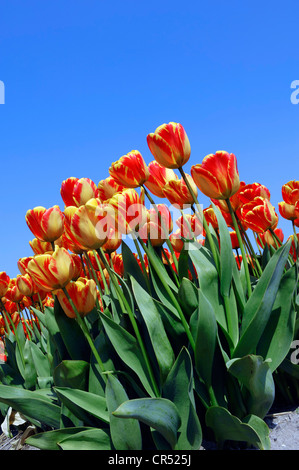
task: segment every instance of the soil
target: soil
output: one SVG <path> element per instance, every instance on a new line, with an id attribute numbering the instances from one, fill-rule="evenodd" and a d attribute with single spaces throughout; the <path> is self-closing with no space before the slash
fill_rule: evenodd
<path id="1" fill-rule="evenodd" d="M 270 431 L 271 450 L 299 450 L 299 408 L 287 411 L 274 413 L 267 416 L 265 419 Z M 10 438 L 5 435 L 4 433 L 0 434 L 0 450 L 40 450 L 25 443 L 26 436 L 26 431 L 21 430 L 16 432 L 14 436 Z M 207 441 L 202 442 L 201 450 L 217 450 L 215 443 Z M 231 447 L 230 450 L 239 450 L 235 447 Z"/>

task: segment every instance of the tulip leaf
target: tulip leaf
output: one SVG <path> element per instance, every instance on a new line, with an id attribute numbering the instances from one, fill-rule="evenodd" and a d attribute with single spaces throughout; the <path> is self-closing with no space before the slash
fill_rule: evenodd
<path id="1" fill-rule="evenodd" d="M 195 359 L 196 369 L 208 388 L 212 385 L 212 376 L 214 357 L 217 338 L 217 325 L 214 311 L 212 306 L 208 299 L 205 296 L 202 290 L 199 290 L 199 300 L 198 315 L 196 336 L 195 345 L 195 353 L 194 351 Z"/>
<path id="2" fill-rule="evenodd" d="M 94 428 L 92 429 L 87 429 L 69 436 L 62 439 L 58 442 L 58 446 L 63 450 L 95 451 L 98 450 L 112 450 L 113 448 L 109 432 L 107 430 Z"/>
<path id="3" fill-rule="evenodd" d="M 50 426 L 54 428 L 59 428 L 60 424 L 60 407 L 54 404 L 42 394 L 38 394 L 38 392 L 28 390 L 18 387 L 0 385 L 0 401 L 8 405 L 28 418 L 33 424 L 40 425 L 40 423 Z"/>
<path id="4" fill-rule="evenodd" d="M 104 313 L 100 313 L 103 325 L 108 336 L 117 354 L 126 365 L 136 373 L 144 387 L 150 396 L 155 396 L 154 392 L 152 388 L 151 382 L 144 358 L 142 354 L 137 341 L 134 336 L 129 333 L 126 329 L 116 323 Z"/>
<path id="5" fill-rule="evenodd" d="M 181 425 L 178 431 L 178 440 L 175 446 L 175 450 L 199 450 L 202 440 L 202 432 L 200 422 L 196 412 L 193 390 L 193 367 L 191 358 L 187 349 L 183 348 L 177 358 L 171 370 L 163 387 L 163 397 L 174 403 L 178 411 L 181 418 Z"/>
<path id="6" fill-rule="evenodd" d="M 171 446 L 173 450 L 176 446 L 178 435 L 178 430 L 181 424 L 181 420 L 176 406 L 170 400 L 162 398 L 140 398 L 127 401 L 120 405 L 113 414 L 114 416 L 126 419 L 135 418 L 158 431 L 166 440 Z"/>
<path id="7" fill-rule="evenodd" d="M 144 276 L 140 267 L 137 260 L 130 249 L 126 243 L 122 240 L 121 251 L 122 249 L 122 257 L 124 265 L 124 277 L 125 277 L 129 278 L 129 276 L 133 276 L 136 280 L 145 290 L 147 289 L 147 285 Z"/>
<path id="8" fill-rule="evenodd" d="M 244 386 L 242 392 L 247 409 L 249 414 L 253 414 L 263 419 L 269 410 L 273 403 L 275 394 L 275 388 L 271 370 L 269 364 L 269 360 L 264 361 L 261 356 L 251 355 L 229 361 L 226 365 L 229 372 L 240 381 L 240 383 Z"/>
<path id="9" fill-rule="evenodd" d="M 194 285 L 192 281 L 185 277 L 183 277 L 181 281 L 179 290 L 178 295 L 178 299 L 181 306 L 184 312 L 189 316 L 191 316 L 193 312 L 197 309 L 198 305 L 198 288 Z"/>
<path id="10" fill-rule="evenodd" d="M 88 378 L 89 368 L 89 363 L 85 361 L 75 360 L 63 360 L 55 369 L 53 375 L 54 385 L 58 387 L 66 387 L 83 390 L 87 389 Z"/>
<path id="11" fill-rule="evenodd" d="M 121 404 L 129 400 L 126 392 L 119 380 L 113 375 L 109 374 L 107 378 L 106 393 L 106 398 L 110 420 L 110 432 L 112 441 L 115 449 L 118 450 L 142 450 L 142 437 L 139 422 L 134 419 L 121 420 L 114 416 L 113 413 Z"/>
<path id="12" fill-rule="evenodd" d="M 230 413 L 226 408 L 216 406 L 212 406 L 207 410 L 205 419 L 206 425 L 212 429 L 219 446 L 222 446 L 225 441 L 230 440 L 241 442 L 245 442 L 261 449 L 262 450 L 270 450 L 269 429 L 266 423 L 261 419 L 257 417 L 248 416 L 242 421 L 238 418 Z"/>
<path id="13" fill-rule="evenodd" d="M 232 357 L 242 357 L 255 351 L 257 345 L 269 320 L 277 294 L 290 248 L 290 243 L 287 243 L 286 245 L 277 250 L 270 260 L 245 306 L 243 314 L 241 329 L 241 337 L 233 353 Z"/>
<path id="14" fill-rule="evenodd" d="M 194 249 L 190 250 L 189 254 L 197 273 L 200 288 L 211 305 L 215 313 L 217 322 L 220 324 L 223 329 L 227 331 L 227 325 L 225 311 L 222 298 L 219 287 L 219 282 L 218 273 L 209 251 L 204 246 L 199 249 Z"/>
<path id="15" fill-rule="evenodd" d="M 59 443 L 64 439 L 86 430 L 92 429 L 94 428 L 82 427 L 68 427 L 44 432 L 38 433 L 27 438 L 25 442 L 27 444 L 35 447 L 41 450 L 61 450 Z"/>
<path id="16" fill-rule="evenodd" d="M 294 301 L 294 295 L 298 282 L 298 273 L 295 265 L 285 273 L 280 284 L 269 321 L 267 324 L 257 347 L 257 353 L 264 357 L 266 359 L 270 357 L 271 361 L 269 365 L 272 372 L 278 367 L 287 355 L 294 337 L 296 317 L 296 311 Z"/>
<path id="17" fill-rule="evenodd" d="M 162 320 L 158 310 L 157 311 L 156 305 L 152 298 L 138 283 L 134 278 L 131 278 L 132 287 L 136 302 L 139 308 L 142 317 L 145 322 L 159 367 L 162 383 L 164 381 L 170 370 L 174 362 L 174 355 L 172 347 L 166 334 Z"/>
<path id="18" fill-rule="evenodd" d="M 35 343 L 31 341 L 30 340 L 30 345 L 32 358 L 35 369 L 36 369 L 38 378 L 41 377 L 47 377 L 47 378 L 51 376 L 51 370 L 49 360 L 47 355 L 43 353 L 40 347 Z"/>
<path id="19" fill-rule="evenodd" d="M 88 425 L 90 423 L 94 423 L 94 421 L 89 415 L 94 417 L 104 423 L 109 423 L 109 414 L 107 410 L 106 399 L 102 397 L 89 392 L 77 389 L 73 389 L 66 387 L 55 387 L 54 389 L 62 403 L 64 403 L 69 410 L 78 418 Z"/>
<path id="20" fill-rule="evenodd" d="M 71 318 L 67 317 L 62 308 L 57 298 L 56 297 L 54 308 L 54 314 L 61 336 L 71 358 L 75 360 L 84 360 L 89 361 L 90 355 L 90 348 L 87 341 L 85 336 L 81 328 L 75 318 Z"/>

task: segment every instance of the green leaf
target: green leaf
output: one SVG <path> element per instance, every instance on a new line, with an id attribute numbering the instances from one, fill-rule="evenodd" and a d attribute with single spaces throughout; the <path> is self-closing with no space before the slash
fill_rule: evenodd
<path id="1" fill-rule="evenodd" d="M 136 373 L 144 387 L 151 397 L 155 395 L 155 394 L 152 388 L 151 382 L 145 362 L 137 341 L 128 331 L 116 323 L 106 315 L 102 313 L 100 313 L 104 328 L 116 352 L 125 364 Z"/>
<path id="2" fill-rule="evenodd" d="M 89 361 L 90 357 L 90 347 L 84 334 L 81 328 L 77 322 L 75 318 L 70 318 L 66 316 L 64 312 L 59 303 L 58 299 L 56 297 L 55 301 L 54 312 L 55 319 L 57 323 L 59 330 L 66 348 L 71 358 L 75 360 L 84 360 Z"/>
<path id="3" fill-rule="evenodd" d="M 128 246 L 123 240 L 121 246 L 122 253 L 122 257 L 124 265 L 124 277 L 126 278 L 130 278 L 128 277 L 133 276 L 140 285 L 146 290 L 147 290 L 147 285 L 144 276 L 137 260 Z"/>
<path id="4" fill-rule="evenodd" d="M 135 418 L 158 431 L 169 443 L 174 450 L 177 441 L 178 435 L 177 437 L 178 430 L 181 424 L 181 420 L 176 406 L 169 400 L 162 398 L 141 398 L 128 401 L 119 406 L 113 414 L 120 418 L 128 419 Z"/>
<path id="5" fill-rule="evenodd" d="M 107 450 L 111 450 L 113 449 L 110 436 L 108 431 L 106 430 L 94 428 L 95 429 L 87 429 L 62 439 L 58 444 L 62 450 L 73 450 L 86 451 Z"/>
<path id="6" fill-rule="evenodd" d="M 64 360 L 55 368 L 53 376 L 55 387 L 66 387 L 83 390 L 87 390 L 89 367 L 89 363 L 85 361 L 77 360 Z"/>
<path id="7" fill-rule="evenodd" d="M 232 357 L 242 357 L 255 351 L 255 349 L 269 320 L 279 287 L 288 255 L 290 246 L 290 243 L 288 243 L 276 251 L 267 265 L 265 270 L 259 280 L 244 309 L 241 330 L 241 337 L 233 353 Z"/>
<path id="8" fill-rule="evenodd" d="M 255 418 L 247 417 L 242 421 L 238 418 L 234 416 L 225 408 L 216 406 L 211 406 L 206 413 L 206 425 L 213 430 L 216 440 L 221 447 L 226 440 L 231 440 L 241 442 L 245 442 L 266 451 L 270 448 L 269 429 L 265 422 L 256 417 Z M 258 420 L 259 426 L 256 425 Z"/>
<path id="9" fill-rule="evenodd" d="M 212 382 L 212 375 L 214 356 L 217 338 L 217 324 L 213 308 L 211 304 L 200 289 L 199 294 L 198 321 L 197 326 L 197 330 L 195 344 L 195 362 L 197 370 L 199 374 L 207 386 L 210 387 Z"/>
<path id="10" fill-rule="evenodd" d="M 189 255 L 192 260 L 196 270 L 199 282 L 199 286 L 207 299 L 210 303 L 215 313 L 216 319 L 223 329 L 227 331 L 227 324 L 223 300 L 220 291 L 218 273 L 210 253 L 205 247 L 200 247 L 202 248 L 190 250 Z"/>
<path id="11" fill-rule="evenodd" d="M 295 265 L 287 271 L 283 277 L 280 284 L 269 321 L 268 322 L 257 346 L 257 353 L 266 359 L 271 358 L 269 365 L 272 372 L 278 367 L 287 355 L 294 337 L 296 316 L 296 311 L 294 301 L 294 295 L 298 282 L 298 273 Z"/>
<path id="12" fill-rule="evenodd" d="M 55 387 L 55 390 L 59 398 L 75 416 L 84 421 L 88 422 L 92 422 L 88 416 L 89 415 L 93 416 L 104 423 L 109 423 L 109 414 L 107 410 L 106 399 L 102 397 L 89 392 L 77 389 L 73 389 L 66 387 Z"/>
<path id="13" fill-rule="evenodd" d="M 159 312 L 156 307 L 156 305 L 152 298 L 138 283 L 134 278 L 131 278 L 132 287 L 136 302 L 139 308 L 142 317 L 145 322 L 159 367 L 162 383 L 168 374 L 174 362 L 174 353 L 165 331 Z"/>
<path id="14" fill-rule="evenodd" d="M 54 404 L 42 394 L 39 394 L 35 391 L 26 390 L 18 387 L 0 385 L 0 401 L 10 406 L 24 415 L 35 424 L 42 423 L 55 428 L 59 428 L 60 418 L 60 407 Z"/>
<path id="15" fill-rule="evenodd" d="M 261 356 L 249 355 L 244 357 L 232 360 L 227 363 L 228 371 L 241 382 L 246 389 L 242 391 L 246 405 L 249 414 L 253 414 L 263 419 L 274 402 L 275 392 L 274 382 L 269 364 L 269 361 L 264 361 Z"/>
<path id="16" fill-rule="evenodd" d="M 197 415 L 194 399 L 193 388 L 193 367 L 190 355 L 186 348 L 183 348 L 180 353 L 168 376 L 163 388 L 163 397 L 168 399 L 175 404 L 181 418 L 181 425 L 178 431 L 179 436 L 175 449 L 180 450 L 199 450 L 202 440 L 202 432 L 200 422 Z"/>
<path id="17" fill-rule="evenodd" d="M 31 342 L 28 338 L 25 343 L 25 345 L 23 349 L 23 354 L 25 362 L 25 367 L 23 372 L 23 376 L 25 380 L 24 386 L 25 388 L 30 389 L 35 388 L 35 386 L 37 382 L 37 374 L 35 365 L 33 360 L 32 353 L 31 345 L 30 344 Z"/>
<path id="18" fill-rule="evenodd" d="M 180 286 L 178 294 L 178 299 L 181 306 L 183 310 L 187 315 L 191 316 L 198 306 L 198 288 L 194 285 L 192 281 L 185 277 L 183 277 Z"/>
<path id="19" fill-rule="evenodd" d="M 219 228 L 220 246 L 220 278 L 221 294 L 228 297 L 230 293 L 231 284 L 233 275 L 233 265 L 234 261 L 233 256 L 231 240 L 227 225 L 222 214 L 217 206 L 213 202 L 212 205 L 217 219 Z"/>
<path id="20" fill-rule="evenodd" d="M 30 345 L 32 358 L 34 366 L 37 372 L 38 377 L 49 377 L 51 374 L 51 370 L 48 358 L 48 356 L 44 354 L 43 353 L 41 349 L 38 345 L 31 341 L 29 343 Z"/>
<path id="21" fill-rule="evenodd" d="M 35 447 L 41 450 L 61 450 L 61 447 L 59 445 L 60 442 L 67 437 L 69 437 L 79 433 L 83 431 L 92 429 L 94 428 L 82 427 L 69 427 L 60 429 L 38 433 L 27 438 L 25 442 L 27 444 Z"/>
<path id="22" fill-rule="evenodd" d="M 114 416 L 113 413 L 119 405 L 129 400 L 126 392 L 119 380 L 111 374 L 108 375 L 106 389 L 106 398 L 110 419 L 110 432 L 112 441 L 115 449 L 118 450 L 142 450 L 142 437 L 139 422 L 134 419 L 122 420 Z"/>

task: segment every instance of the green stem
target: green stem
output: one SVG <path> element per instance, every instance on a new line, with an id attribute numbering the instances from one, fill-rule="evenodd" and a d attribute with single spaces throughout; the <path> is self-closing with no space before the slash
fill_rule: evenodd
<path id="1" fill-rule="evenodd" d="M 62 289 L 68 300 L 76 316 L 78 323 L 82 330 L 97 361 L 99 365 L 102 372 L 106 372 L 102 361 L 96 349 L 94 344 L 87 327 L 85 323 L 81 317 L 77 309 L 66 288 L 65 287 Z M 107 380 L 105 376 L 104 377 L 105 382 Z"/>
<path id="2" fill-rule="evenodd" d="M 226 200 L 233 223 L 235 231 L 237 235 L 238 240 L 241 251 L 243 262 L 244 263 L 246 280 L 247 284 L 248 296 L 250 296 L 252 292 L 249 269 L 246 255 L 243 242 L 238 224 L 236 219 L 235 214 L 231 205 L 229 198 Z"/>
<path id="3" fill-rule="evenodd" d="M 151 292 L 149 280 L 146 270 L 146 269 L 143 257 L 135 234 L 133 230 L 132 235 L 132 236 L 138 255 L 138 256 L 142 266 L 143 274 L 148 290 L 148 292 Z"/>
<path id="4" fill-rule="evenodd" d="M 144 192 L 147 197 L 157 213 L 158 217 L 162 227 L 162 231 L 163 229 L 166 237 L 167 231 L 163 222 L 160 211 L 159 212 L 158 208 L 150 194 L 144 185 L 142 185 L 142 187 L 144 190 Z M 178 263 L 176 258 L 174 252 L 173 248 L 168 237 L 167 237 L 165 241 L 172 255 L 176 269 L 178 270 Z"/>
<path id="5" fill-rule="evenodd" d="M 220 272 L 219 258 L 217 254 L 217 251 L 215 246 L 214 241 L 210 232 L 209 227 L 206 221 L 204 214 L 200 214 L 197 209 L 193 209 L 195 214 L 203 225 L 204 230 L 210 246 L 213 256 L 218 273 Z M 198 200 L 190 184 L 182 167 L 178 168 L 178 169 L 181 174 L 184 181 L 194 201 L 196 208 L 200 207 Z"/>
<path id="6" fill-rule="evenodd" d="M 195 343 L 192 335 L 190 331 L 189 326 L 186 320 L 182 310 L 174 294 L 165 280 L 162 273 L 158 270 L 160 269 L 155 269 L 156 273 L 169 296 L 174 306 L 177 310 L 180 316 L 181 321 L 183 325 L 187 336 L 193 351 L 195 350 Z M 139 238 L 140 243 L 141 243 L 144 248 L 145 251 L 148 252 L 147 248 L 142 240 Z"/>
<path id="7" fill-rule="evenodd" d="M 89 273 L 91 278 L 96 282 L 100 296 L 103 305 L 104 305 L 103 302 L 102 289 L 100 284 L 93 266 L 91 260 L 90 260 L 87 252 L 84 252 L 86 260 Z M 96 299 L 97 307 L 101 311 L 99 303 L 98 298 Z"/>
<path id="8" fill-rule="evenodd" d="M 120 301 L 123 305 L 129 317 L 140 348 L 145 361 L 152 384 L 156 396 L 160 396 L 159 388 L 158 388 L 148 356 L 141 336 L 138 327 L 137 323 L 131 308 L 128 303 L 120 287 L 117 279 L 114 275 L 114 271 L 111 269 L 109 264 L 101 248 L 98 251 L 102 261 L 106 268 L 110 276 L 111 281 L 112 281 L 115 288 Z"/>

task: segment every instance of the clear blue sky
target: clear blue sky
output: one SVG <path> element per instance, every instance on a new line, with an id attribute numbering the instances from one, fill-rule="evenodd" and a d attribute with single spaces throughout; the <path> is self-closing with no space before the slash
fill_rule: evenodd
<path id="1" fill-rule="evenodd" d="M 271 202 L 276 206 L 281 199 L 281 186 L 292 179 L 299 179 L 298 163 L 299 149 L 299 106 L 291 103 L 291 82 L 299 79 L 298 26 L 298 1 L 179 1 L 175 0 L 153 1 L 52 0 L 48 2 L 37 0 L 0 0 L 0 79 L 5 83 L 5 104 L 0 106 L 1 201 L 0 206 L 0 271 L 5 270 L 12 278 L 18 274 L 17 261 L 20 257 L 33 255 L 28 242 L 33 238 L 25 222 L 26 209 L 41 205 L 48 208 L 55 204 L 64 207 L 59 193 L 61 182 L 70 176 L 89 177 L 97 183 L 108 175 L 109 164 L 134 148 L 139 150 L 148 164 L 152 159 L 145 136 L 163 122 L 175 121 L 183 124 L 191 142 L 191 157 L 185 168 L 188 174 L 193 164 L 200 163 L 204 156 L 217 150 L 226 150 L 237 155 L 240 178 L 247 183 L 258 182 L 265 184 L 271 190 Z M 291 234 L 291 225 L 281 220 L 280 224 L 287 236 Z M 205 197 L 200 200 L 206 205 Z"/>

